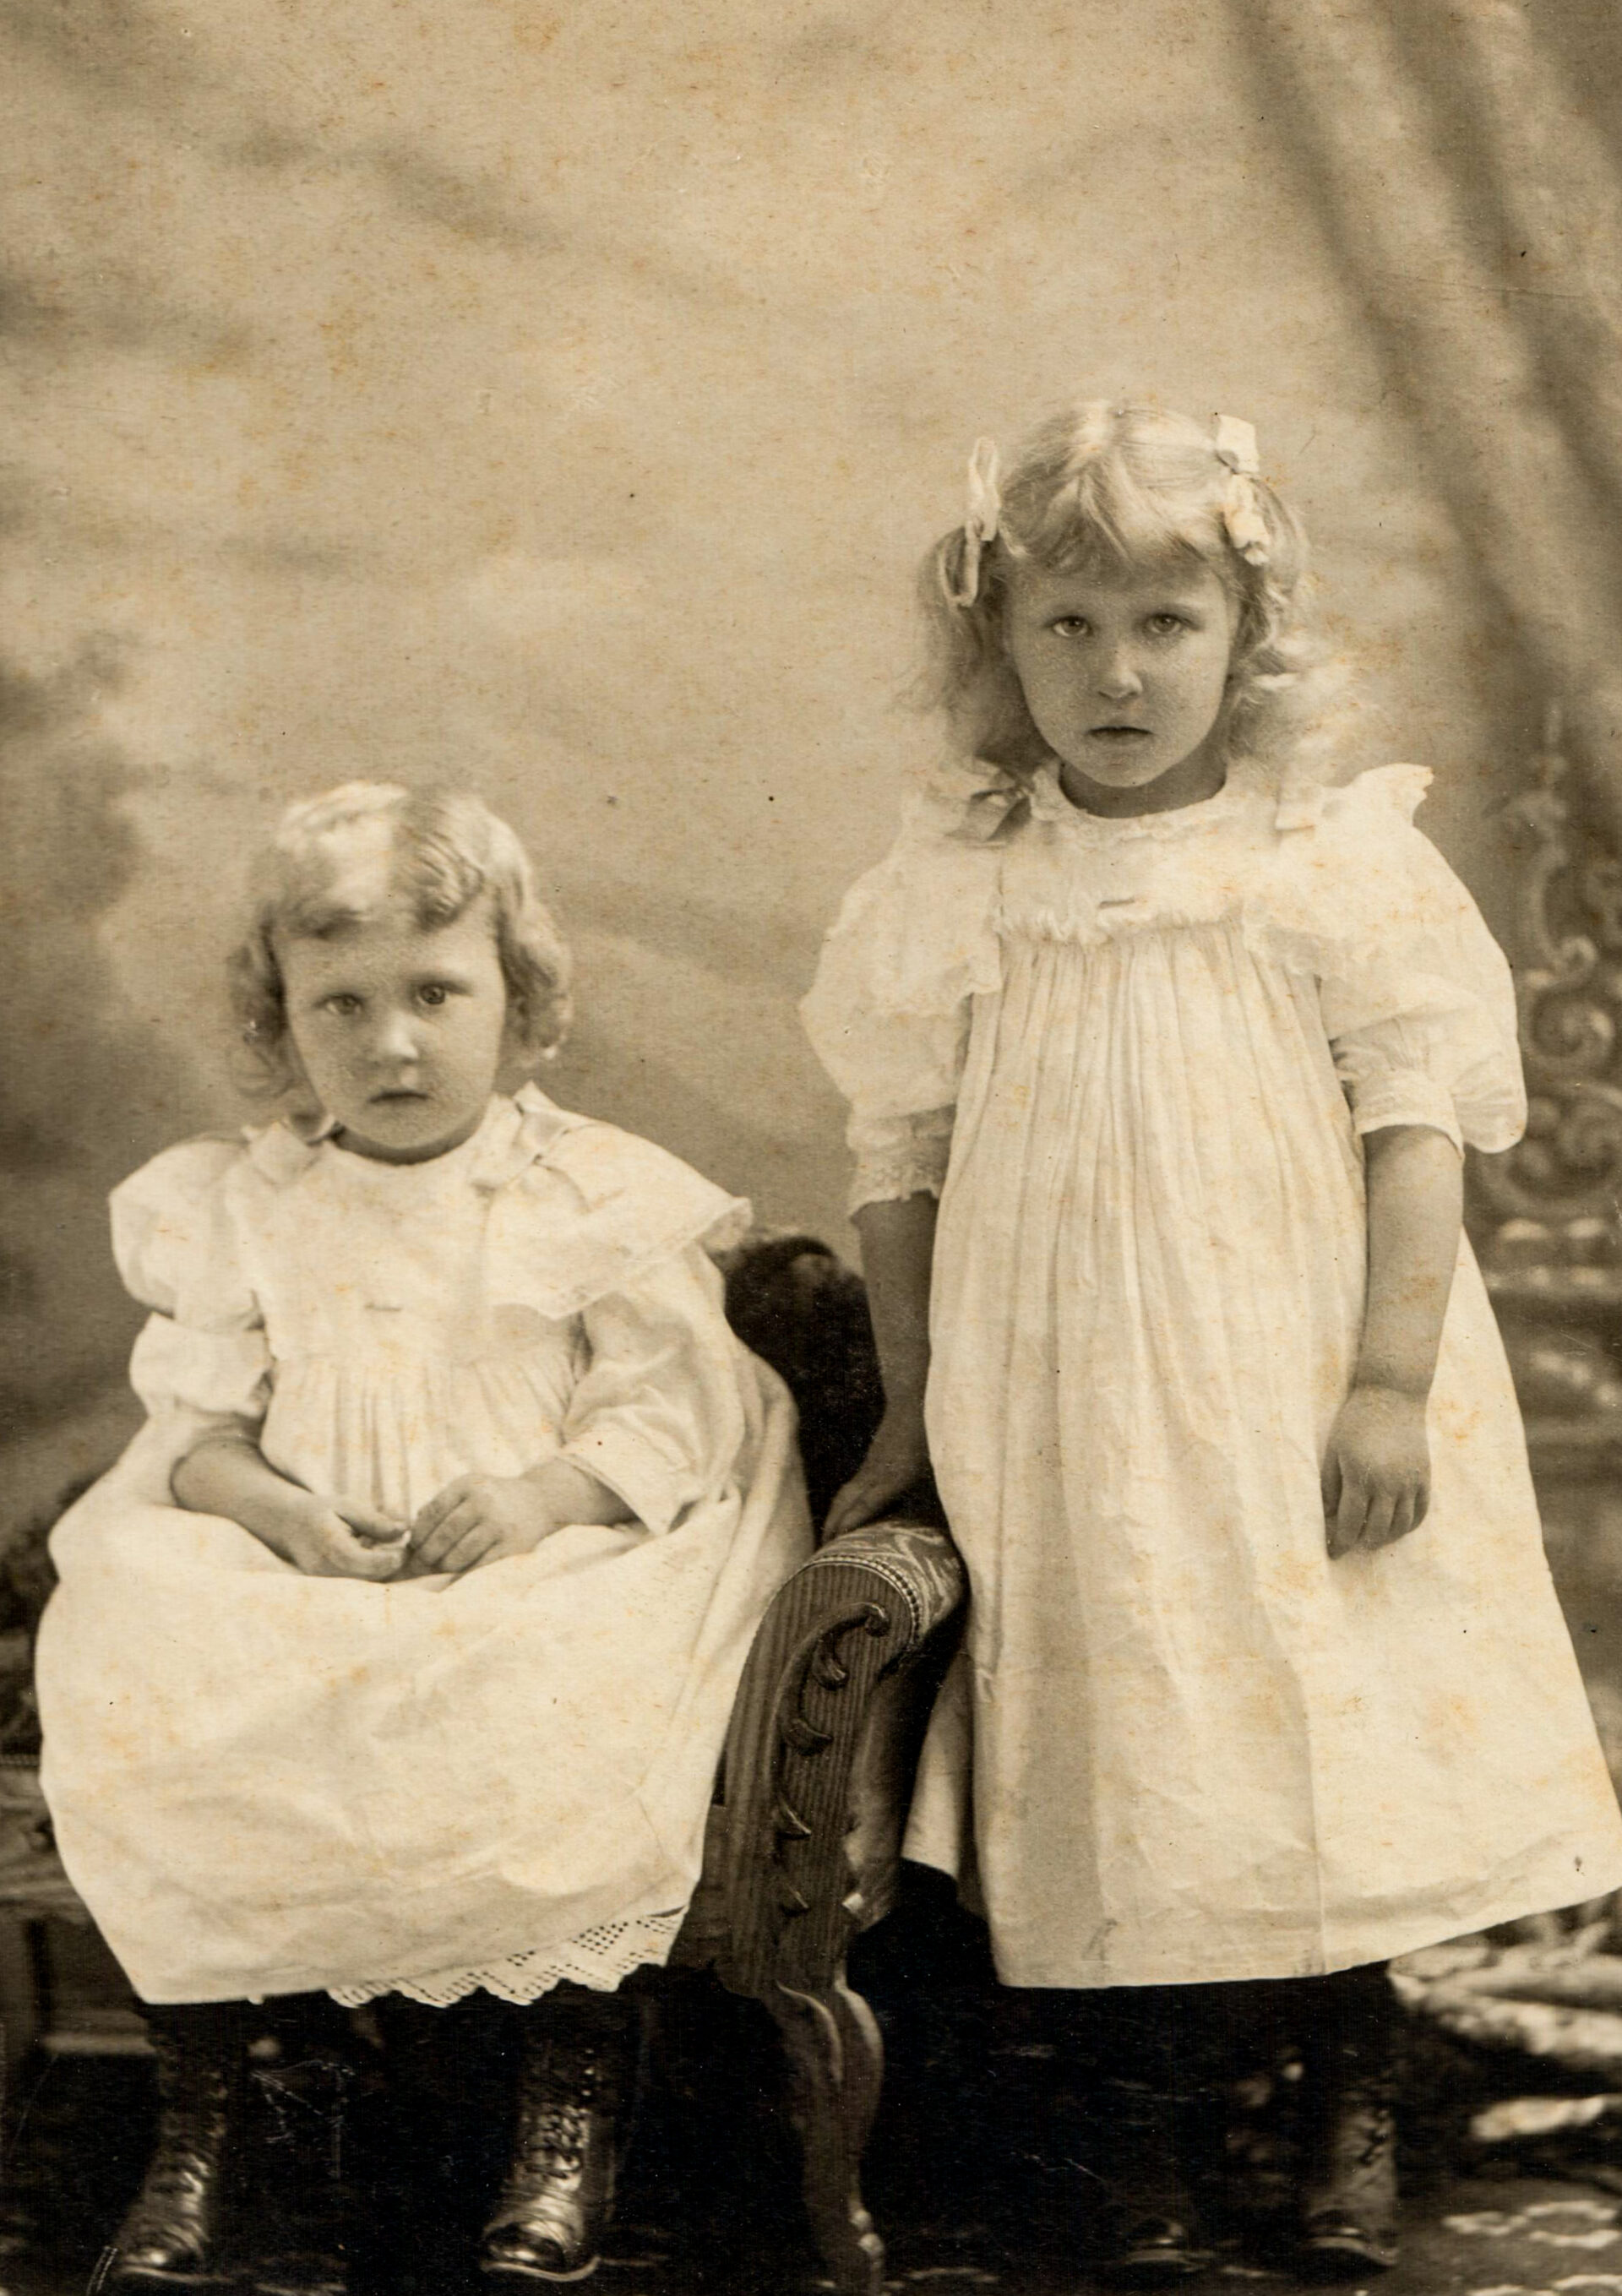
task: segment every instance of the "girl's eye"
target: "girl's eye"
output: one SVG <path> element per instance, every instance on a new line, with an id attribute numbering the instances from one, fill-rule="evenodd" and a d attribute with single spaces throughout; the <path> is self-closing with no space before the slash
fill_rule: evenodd
<path id="1" fill-rule="evenodd" d="M 341 1017 L 348 1017 L 361 1011 L 361 998 L 351 992 L 336 992 L 323 1000 L 322 1009 Z"/>
<path id="2" fill-rule="evenodd" d="M 1150 627 L 1155 635 L 1167 635 L 1182 630 L 1188 626 L 1181 615 L 1168 611 L 1157 613 L 1150 617 Z"/>
<path id="3" fill-rule="evenodd" d="M 1064 637 L 1071 637 L 1087 635 L 1091 627 L 1085 618 L 1078 615 L 1068 615 L 1057 618 L 1050 627 L 1055 634 Z"/>
<path id="4" fill-rule="evenodd" d="M 451 993 L 446 984 L 433 982 L 421 984 L 417 993 L 420 1003 L 430 1007 L 441 1007 L 448 1001 Z"/>

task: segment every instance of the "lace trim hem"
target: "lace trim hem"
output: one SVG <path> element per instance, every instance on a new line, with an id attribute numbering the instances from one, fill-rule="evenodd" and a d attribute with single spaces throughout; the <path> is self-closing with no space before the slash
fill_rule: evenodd
<path id="1" fill-rule="evenodd" d="M 353 1987 L 330 1988 L 332 1999 L 351 2009 L 391 1993 L 430 2007 L 446 2007 L 481 1989 L 518 2006 L 531 2004 L 565 1981 L 599 1991 L 613 1991 L 636 1968 L 667 1962 L 686 1915 L 684 1908 L 600 1924 L 550 1950 L 520 1952 L 483 1968 L 456 1970 L 418 1978 L 373 1980 Z"/>

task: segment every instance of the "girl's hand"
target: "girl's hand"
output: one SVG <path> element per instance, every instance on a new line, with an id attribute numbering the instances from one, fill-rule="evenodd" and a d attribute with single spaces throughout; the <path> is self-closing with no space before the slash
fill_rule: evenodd
<path id="1" fill-rule="evenodd" d="M 1407 1535 L 1423 1521 L 1429 1501 L 1429 1464 L 1425 1399 L 1390 1387 L 1361 1383 L 1353 1387 L 1336 1421 L 1328 1443 L 1322 1480 L 1330 1556 L 1336 1559 L 1359 1547 L 1372 1551 Z"/>
<path id="2" fill-rule="evenodd" d="M 409 1577 L 460 1572 L 512 1556 L 528 1554 L 561 1525 L 555 1508 L 536 1480 L 524 1476 L 510 1478 L 474 1473 L 456 1478 L 422 1509 L 409 1529 L 410 1554 L 405 1574 Z"/>
<path id="3" fill-rule="evenodd" d="M 831 1540 L 881 1518 L 888 1507 L 928 1473 L 930 1465 L 922 1406 L 888 1408 L 861 1468 L 833 1497 L 823 1528 L 823 1540 Z"/>
<path id="4" fill-rule="evenodd" d="M 318 1495 L 271 1467 L 246 1431 L 220 1431 L 208 1435 L 176 1464 L 171 1476 L 171 1491 L 178 1505 L 233 1521 L 305 1575 L 385 1580 L 397 1575 L 406 1556 L 406 1525 L 363 1504 Z"/>
<path id="5" fill-rule="evenodd" d="M 407 1554 L 406 1526 L 357 1503 L 300 1493 L 299 1502 L 289 1506 L 279 1539 L 268 1542 L 304 1575 L 354 1578 L 373 1581 L 389 1580 L 399 1572 Z"/>
<path id="6" fill-rule="evenodd" d="M 569 1525 L 619 1525 L 635 1521 L 633 1508 L 615 1491 L 570 1458 L 559 1456 L 515 1478 L 473 1473 L 456 1478 L 422 1509 L 410 1529 L 410 1556 L 403 1576 L 455 1573 L 531 1552 L 545 1538 Z"/>

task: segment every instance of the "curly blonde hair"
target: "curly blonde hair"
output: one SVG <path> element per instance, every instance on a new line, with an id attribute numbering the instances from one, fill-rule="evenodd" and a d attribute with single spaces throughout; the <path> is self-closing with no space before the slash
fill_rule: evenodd
<path id="1" fill-rule="evenodd" d="M 1033 722 L 1004 641 L 1004 603 L 1012 570 L 1027 562 L 1050 572 L 1112 572 L 1132 564 L 1194 558 L 1216 575 L 1237 606 L 1237 620 L 1225 718 L 1227 759 L 1279 757 L 1319 725 L 1336 679 L 1307 624 L 1303 584 L 1308 558 L 1305 533 L 1295 513 L 1259 476 L 1247 481 L 1265 537 L 1259 564 L 1240 553 L 1223 518 L 1234 472 L 1217 455 L 1213 430 L 1185 416 L 1155 408 L 1092 400 L 1050 418 L 1022 443 L 1002 477 L 999 531 L 985 547 L 971 601 L 963 603 L 970 539 L 962 526 L 943 536 L 923 561 L 918 590 L 930 638 L 930 663 L 915 693 L 922 707 L 943 709 L 963 758 L 988 761 L 1022 780 L 1053 757 Z"/>
<path id="2" fill-rule="evenodd" d="M 251 871 L 249 927 L 228 959 L 228 993 L 250 1068 L 244 1084 L 262 1095 L 286 1095 L 299 1092 L 304 1080 L 289 1030 L 279 947 L 293 938 L 326 938 L 364 922 L 376 904 L 380 864 L 386 897 L 406 900 L 418 925 L 429 930 L 453 923 L 482 895 L 490 896 L 497 951 L 508 996 L 510 1039 L 516 1054 L 531 1066 L 561 1045 L 570 1019 L 570 955 L 535 889 L 530 864 L 514 832 L 470 792 L 356 782 L 291 806 Z"/>

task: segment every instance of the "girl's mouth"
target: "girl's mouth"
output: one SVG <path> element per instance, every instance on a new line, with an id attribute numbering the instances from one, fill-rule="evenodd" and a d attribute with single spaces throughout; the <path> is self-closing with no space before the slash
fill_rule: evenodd
<path id="1" fill-rule="evenodd" d="M 1116 741 L 1151 737 L 1151 729 L 1137 726 L 1109 724 L 1092 727 L 1089 731 L 1091 738 Z"/>

